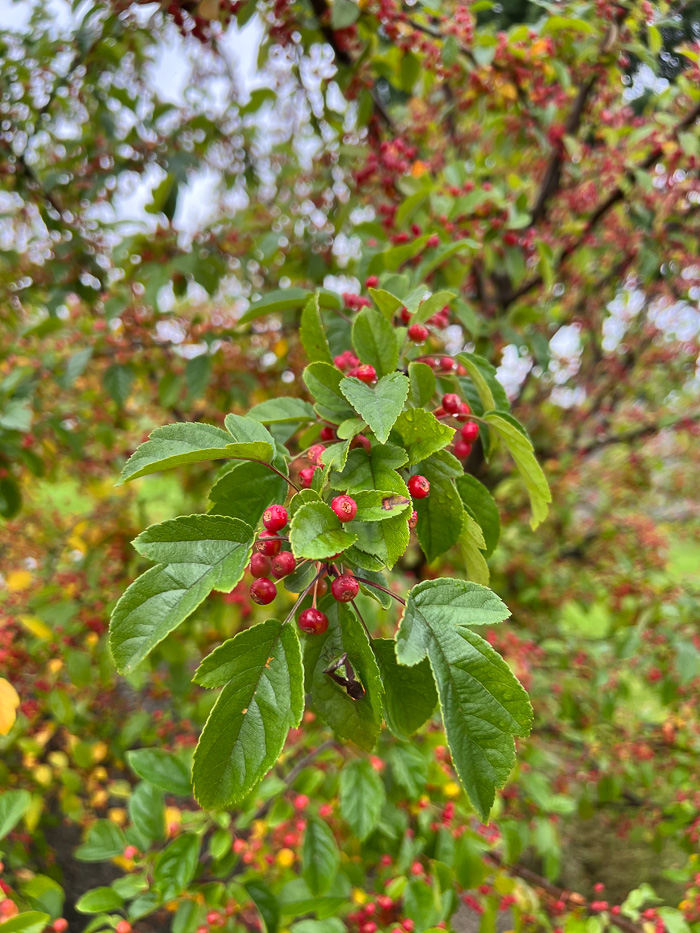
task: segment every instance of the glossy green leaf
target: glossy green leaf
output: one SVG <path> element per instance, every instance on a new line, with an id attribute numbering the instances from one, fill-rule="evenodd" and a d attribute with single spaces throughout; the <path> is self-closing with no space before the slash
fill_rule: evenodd
<path id="1" fill-rule="evenodd" d="M 234 463 L 216 482 L 209 493 L 211 503 L 209 511 L 214 514 L 227 516 L 239 519 L 252 527 L 256 527 L 262 517 L 264 511 L 271 504 L 284 502 L 289 488 L 286 481 L 263 464 L 252 462 Z"/>
<path id="2" fill-rule="evenodd" d="M 498 508 L 490 493 L 482 483 L 470 474 L 464 474 L 455 479 L 455 484 L 466 509 L 477 522 L 482 530 L 485 544 L 485 557 L 490 557 L 494 551 L 500 536 L 500 518 Z"/>
<path id="3" fill-rule="evenodd" d="M 451 442 L 455 434 L 455 430 L 437 419 L 432 413 L 420 408 L 416 408 L 402 412 L 393 429 L 399 437 L 408 455 L 410 465 L 419 463 L 445 447 Z"/>
<path id="4" fill-rule="evenodd" d="M 254 878 L 247 881 L 244 886 L 248 894 L 255 905 L 262 919 L 265 933 L 274 933 L 278 930 L 280 917 L 280 907 L 276 896 L 266 883 L 261 879 Z"/>
<path id="5" fill-rule="evenodd" d="M 438 579 L 420 583 L 411 592 L 398 630 L 396 653 L 400 664 L 413 665 L 428 657 L 435 676 L 448 742 L 457 773 L 479 815 L 486 821 L 497 789 L 505 783 L 515 760 L 514 737 L 528 735 L 532 719 L 532 711 L 527 695 L 503 659 L 486 642 L 467 627 L 502 622 L 510 613 L 497 596 L 485 587 L 454 579 Z"/>
<path id="6" fill-rule="evenodd" d="M 409 363 L 408 372 L 410 383 L 410 400 L 415 408 L 424 408 L 430 404 L 436 392 L 436 379 L 433 369 L 425 363 L 413 361 Z"/>
<path id="7" fill-rule="evenodd" d="M 238 803 L 254 788 L 275 763 L 285 743 L 289 729 L 299 725 L 304 708 L 303 673 L 300 647 L 294 626 L 273 619 L 240 632 L 226 644 L 227 663 L 231 672 L 231 680 L 223 689 L 208 718 L 195 752 L 193 767 L 194 794 L 202 807 L 221 808 Z"/>
<path id="8" fill-rule="evenodd" d="M 40 933 L 45 929 L 51 918 L 47 913 L 36 911 L 27 911 L 18 914 L 10 919 L 4 921 L 0 926 L 2 933 Z"/>
<path id="9" fill-rule="evenodd" d="M 448 451 L 440 450 L 421 463 L 420 470 L 430 483 L 430 493 L 425 499 L 414 499 L 414 508 L 418 515 L 417 533 L 419 541 L 428 561 L 432 561 L 457 543 L 462 529 L 463 519 L 463 505 L 454 483 L 454 478 L 462 474 L 461 464 Z"/>
<path id="10" fill-rule="evenodd" d="M 305 304 L 301 317 L 299 336 L 309 362 L 321 361 L 333 365 L 333 359 L 324 328 L 319 306 L 318 295 L 314 293 Z"/>
<path id="11" fill-rule="evenodd" d="M 360 416 L 374 433 L 380 443 L 385 444 L 392 428 L 403 408 L 410 386 L 407 377 L 400 373 L 394 372 L 381 378 L 373 388 L 353 377 L 345 377 L 340 384 L 341 392 Z"/>
<path id="12" fill-rule="evenodd" d="M 402 738 L 409 738 L 429 719 L 436 707 L 438 700 L 433 674 L 427 658 L 412 667 L 399 665 L 395 651 L 396 643 L 394 639 L 382 638 L 373 640 L 373 646 L 382 677 L 384 688 L 384 716 L 388 727 L 396 735 Z"/>
<path id="13" fill-rule="evenodd" d="M 156 890 L 162 892 L 164 896 L 168 898 L 176 896 L 183 891 L 195 877 L 201 846 L 201 840 L 195 833 L 189 832 L 178 836 L 167 845 L 159 854 L 155 862 L 153 870 L 154 885 Z"/>
<path id="14" fill-rule="evenodd" d="M 277 424 L 313 421 L 316 417 L 313 407 L 307 402 L 299 398 L 283 396 L 262 402 L 254 406 L 249 411 L 247 415 L 263 424 Z"/>
<path id="15" fill-rule="evenodd" d="M 81 861 L 102 861 L 122 855 L 126 842 L 123 832 L 116 824 L 107 819 L 99 819 L 89 828 L 85 842 L 75 850 L 75 858 Z"/>
<path id="16" fill-rule="evenodd" d="M 514 460 L 519 473 L 527 489 L 530 500 L 532 515 L 530 523 L 534 531 L 547 516 L 549 504 L 552 500 L 546 477 L 535 457 L 532 444 L 528 437 L 519 430 L 508 420 L 495 412 L 489 412 L 484 417 L 488 425 L 501 437 Z"/>
<path id="17" fill-rule="evenodd" d="M 369 308 L 363 308 L 354 320 L 352 331 L 352 340 L 355 351 L 362 363 L 373 365 L 379 377 L 395 372 L 398 363 L 399 349 L 395 328 L 383 315 Z"/>
<path id="18" fill-rule="evenodd" d="M 324 502 L 313 502 L 304 505 L 296 511 L 292 519 L 289 536 L 292 552 L 296 558 L 326 559 L 344 550 L 356 542 L 356 535 L 345 528 L 329 505 Z"/>
<path id="19" fill-rule="evenodd" d="M 250 557 L 253 540 L 253 530 L 240 520 L 217 515 L 195 515 L 182 517 L 149 527 L 135 539 L 134 546 L 141 555 L 159 563 L 139 577 L 124 593 L 113 610 L 110 625 L 110 646 L 118 670 L 123 673 L 132 670 L 148 655 L 150 651 L 192 613 L 213 589 L 229 593 L 242 577 Z"/>
<path id="20" fill-rule="evenodd" d="M 458 541 L 458 545 L 464 561 L 469 579 L 478 584 L 488 585 L 490 577 L 489 569 L 484 556 L 485 546 L 484 536 L 480 527 L 466 510 L 463 514 L 463 524 Z"/>
<path id="21" fill-rule="evenodd" d="M 119 910 L 123 905 L 123 898 L 113 889 L 109 887 L 98 887 L 87 892 L 80 897 L 74 907 L 79 913 L 90 914 Z"/>
<path id="22" fill-rule="evenodd" d="M 353 523 L 353 529 L 357 537 L 356 547 L 360 550 L 377 557 L 389 568 L 393 567 L 396 562 L 405 552 L 410 538 L 410 530 L 407 523 L 411 513 L 405 511 L 401 514 L 389 518 L 383 521 L 362 522 L 356 519 Z"/>
<path id="23" fill-rule="evenodd" d="M 189 769 L 180 758 L 172 752 L 159 748 L 144 748 L 127 752 L 127 760 L 131 768 L 139 777 L 165 792 L 185 796 L 191 796 L 191 779 Z"/>
<path id="24" fill-rule="evenodd" d="M 355 413 L 340 389 L 340 385 L 344 378 L 342 372 L 334 366 L 321 362 L 315 362 L 306 367 L 303 374 L 303 379 L 310 393 L 316 401 L 315 408 L 320 417 L 334 424 L 339 424 L 349 418 L 354 417 Z"/>
<path id="25" fill-rule="evenodd" d="M 397 446 L 389 444 L 382 446 L 373 446 L 369 452 L 359 447 L 350 451 L 346 465 L 342 472 L 331 474 L 331 484 L 333 488 L 345 491 L 351 495 L 370 489 L 390 492 L 399 495 L 408 496 L 408 490 L 404 481 L 396 471 L 408 462 L 406 452 Z"/>
<path id="26" fill-rule="evenodd" d="M 339 784 L 341 814 L 360 841 L 366 839 L 378 826 L 382 808 L 386 798 L 384 786 L 380 776 L 367 759 L 354 759 L 347 762 L 341 770 Z"/>
<path id="27" fill-rule="evenodd" d="M 382 685 L 378 667 L 366 633 L 351 607 L 327 596 L 319 606 L 329 617 L 329 627 L 323 635 L 306 636 L 304 643 L 305 690 L 310 694 L 314 710 L 330 727 L 338 738 L 349 740 L 368 751 L 372 749 L 379 735 L 382 718 Z M 366 692 L 360 699 L 352 699 L 343 687 L 333 681 L 323 670 L 346 652 L 356 675 Z"/>
<path id="28" fill-rule="evenodd" d="M 334 834 L 326 822 L 318 817 L 310 816 L 307 821 L 302 848 L 303 876 L 312 894 L 317 895 L 325 893 L 330 887 L 340 866 L 340 855 Z"/>
<path id="29" fill-rule="evenodd" d="M 214 426 L 192 422 L 184 422 L 160 427 L 154 430 L 147 441 L 139 446 L 129 459 L 123 469 L 120 482 L 125 482 L 149 474 L 185 464 L 225 458 L 271 460 L 273 455 L 273 449 L 269 444 L 255 443 L 232 443 L 230 434 Z"/>

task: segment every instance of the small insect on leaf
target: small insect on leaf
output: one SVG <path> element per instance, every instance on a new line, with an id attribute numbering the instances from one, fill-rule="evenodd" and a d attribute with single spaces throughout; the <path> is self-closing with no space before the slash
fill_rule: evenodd
<path id="1" fill-rule="evenodd" d="M 324 669 L 324 673 L 346 690 L 347 694 L 354 700 L 362 699 L 365 695 L 365 691 L 362 685 L 356 678 L 354 670 L 351 663 L 348 658 L 347 653 L 343 655 L 326 668 Z M 345 670 L 345 676 L 337 673 L 343 666 Z"/>
<path id="2" fill-rule="evenodd" d="M 389 496 L 385 496 L 382 500 L 381 506 L 383 510 L 390 511 L 398 508 L 402 508 L 409 504 L 410 500 L 403 496 L 397 495 L 393 495 Z"/>

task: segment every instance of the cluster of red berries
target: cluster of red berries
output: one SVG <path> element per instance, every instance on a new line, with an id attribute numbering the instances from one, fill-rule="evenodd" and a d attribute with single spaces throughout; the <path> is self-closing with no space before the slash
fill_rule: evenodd
<path id="1" fill-rule="evenodd" d="M 447 393 L 442 397 L 441 406 L 434 413 L 436 417 L 441 418 L 450 416 L 462 424 L 458 437 L 454 444 L 454 453 L 457 458 L 463 460 L 470 455 L 473 445 L 479 434 L 479 425 L 475 422 L 468 419 L 471 413 L 469 405 L 461 400 L 456 393 Z"/>

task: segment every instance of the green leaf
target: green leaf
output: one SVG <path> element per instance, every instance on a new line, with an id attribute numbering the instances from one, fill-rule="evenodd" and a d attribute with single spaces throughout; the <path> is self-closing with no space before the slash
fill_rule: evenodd
<path id="1" fill-rule="evenodd" d="M 129 396 L 135 376 L 134 368 L 129 365 L 113 364 L 105 371 L 103 382 L 105 390 L 120 408 L 123 407 Z"/>
<path id="2" fill-rule="evenodd" d="M 0 516 L 6 519 L 10 519 L 20 512 L 22 502 L 22 498 L 20 489 L 18 483 L 11 477 L 8 476 L 0 478 Z"/>
<path id="3" fill-rule="evenodd" d="M 357 539 L 356 535 L 345 530 L 335 513 L 325 502 L 311 502 L 298 509 L 293 516 L 289 535 L 292 552 L 296 558 L 327 559 L 351 546 Z"/>
<path id="4" fill-rule="evenodd" d="M 415 408 L 423 408 L 429 405 L 436 391 L 436 380 L 435 375 L 431 367 L 424 363 L 415 361 L 408 364 L 408 373 L 411 387 L 410 392 L 410 399 Z"/>
<path id="5" fill-rule="evenodd" d="M 369 386 L 354 377 L 345 377 L 340 384 L 341 392 L 360 416 L 374 433 L 380 443 L 385 444 L 392 428 L 403 408 L 410 386 L 407 377 L 400 373 L 395 372 L 381 378 L 374 388 Z"/>
<path id="6" fill-rule="evenodd" d="M 185 890 L 195 876 L 198 864 L 201 844 L 199 836 L 194 833 L 190 832 L 178 836 L 161 851 L 154 864 L 153 874 L 155 891 L 163 893 L 164 899 L 169 899 L 176 896 Z"/>
<path id="7" fill-rule="evenodd" d="M 443 720 L 454 764 L 461 781 L 481 818 L 485 821 L 493 803 L 496 787 L 505 783 L 515 760 L 514 737 L 528 735 L 532 719 L 532 711 L 527 695 L 501 657 L 486 642 L 466 626 L 496 623 L 506 618 L 510 613 L 498 597 L 485 587 L 454 579 L 439 579 L 423 582 L 412 589 L 398 630 L 396 651 L 399 663 L 411 666 L 428 657 L 437 683 Z"/>
<path id="8" fill-rule="evenodd" d="M 434 315 L 451 302 L 456 296 L 456 292 L 444 290 L 433 294 L 428 298 L 421 302 L 417 310 L 411 319 L 411 324 L 422 324 L 428 321 Z"/>
<path id="9" fill-rule="evenodd" d="M 408 496 L 408 490 L 404 481 L 396 471 L 407 463 L 407 453 L 395 445 L 388 444 L 383 446 L 374 446 L 369 451 L 359 448 L 351 450 L 345 467 L 341 473 L 332 473 L 331 478 L 331 488 L 347 491 L 350 495 L 371 489 L 390 492 L 399 495 Z"/>
<path id="10" fill-rule="evenodd" d="M 463 471 L 461 464 L 448 451 L 440 450 L 422 463 L 420 470 L 430 483 L 430 493 L 426 498 L 414 500 L 414 507 L 418 515 L 417 534 L 421 547 L 430 563 L 457 543 L 462 529 L 464 511 L 460 497 L 453 481 L 455 476 L 461 475 Z"/>
<path id="11" fill-rule="evenodd" d="M 259 300 L 251 304 L 247 311 L 239 319 L 238 324 L 242 325 L 267 315 L 297 308 L 303 306 L 311 293 L 306 289 L 294 288 L 272 291 Z"/>
<path id="12" fill-rule="evenodd" d="M 210 513 L 237 518 L 254 528 L 260 520 L 265 509 L 271 504 L 284 502 L 287 496 L 288 484 L 284 479 L 269 469 L 266 465 L 253 462 L 234 463 L 216 482 L 209 493 L 211 502 Z"/>
<path id="13" fill-rule="evenodd" d="M 129 798 L 128 805 L 128 812 L 133 825 L 141 841 L 139 848 L 145 852 L 154 842 L 165 840 L 166 830 L 163 791 L 146 781 L 138 784 Z"/>
<path id="14" fill-rule="evenodd" d="M 75 905 L 75 909 L 80 913 L 93 914 L 115 910 L 119 910 L 123 905 L 123 898 L 113 889 L 109 887 L 99 887 L 88 891 L 80 897 Z"/>
<path id="15" fill-rule="evenodd" d="M 258 910 L 263 921 L 265 933 L 276 933 L 279 926 L 280 910 L 279 904 L 274 894 L 265 882 L 260 879 L 253 879 L 245 882 L 244 887 Z"/>
<path id="16" fill-rule="evenodd" d="M 428 778 L 428 760 L 421 749 L 412 744 L 397 744 L 391 747 L 388 756 L 394 779 L 399 786 L 405 790 L 411 800 L 417 800 L 425 790 Z M 433 695 L 437 704 L 437 694 Z M 425 662 L 429 670 L 429 663 Z M 436 852 L 436 858 L 440 857 Z"/>
<path id="17" fill-rule="evenodd" d="M 309 299 L 302 311 L 299 335 L 309 362 L 319 361 L 333 364 L 333 359 L 323 325 L 320 313 L 318 295 L 314 294 Z"/>
<path id="18" fill-rule="evenodd" d="M 237 443 L 266 444 L 270 446 L 274 455 L 276 446 L 274 439 L 268 430 L 258 419 L 247 416 L 242 416 L 231 413 L 225 416 L 225 427 Z"/>
<path id="19" fill-rule="evenodd" d="M 412 667 L 400 666 L 397 661 L 395 652 L 396 640 L 381 638 L 372 642 L 384 685 L 384 716 L 388 727 L 397 736 L 408 739 L 430 718 L 437 704 L 438 699 L 433 675 L 428 660 L 425 659 Z"/>
<path id="20" fill-rule="evenodd" d="M 485 412 L 494 409 L 505 411 L 511 408 L 504 388 L 497 378 L 496 369 L 489 361 L 476 354 L 463 352 L 456 357 L 457 362 L 462 364 L 467 371 L 477 391 Z"/>
<path id="21" fill-rule="evenodd" d="M 340 470 L 344 468 L 350 448 L 351 438 L 340 442 L 329 445 L 325 450 L 321 456 L 321 462 L 324 466 Z"/>
<path id="22" fill-rule="evenodd" d="M 419 463 L 445 447 L 452 441 L 455 433 L 454 429 L 440 422 L 432 413 L 420 408 L 403 411 L 396 422 L 394 429 L 407 453 L 409 465 Z"/>
<path id="23" fill-rule="evenodd" d="M 342 372 L 334 366 L 321 362 L 315 362 L 306 367 L 303 374 L 303 379 L 309 391 L 316 401 L 315 409 L 320 417 L 334 424 L 339 424 L 349 418 L 354 417 L 355 413 L 348 403 L 340 389 L 340 385 L 344 378 Z"/>
<path id="24" fill-rule="evenodd" d="M 173 753 L 161 748 L 143 748 L 127 752 L 127 760 L 131 768 L 139 777 L 165 792 L 185 796 L 191 796 L 191 779 L 189 770 L 181 759 Z"/>
<path id="25" fill-rule="evenodd" d="M 370 288 L 369 293 L 379 310 L 386 319 L 390 321 L 396 311 L 403 306 L 403 301 L 386 290 Z"/>
<path id="26" fill-rule="evenodd" d="M 362 363 L 370 364 L 375 367 L 378 375 L 383 376 L 394 372 L 397 368 L 399 353 L 399 348 L 395 330 L 389 321 L 381 314 L 365 306 L 355 318 L 352 329 L 352 340 L 355 351 Z"/>
<path id="27" fill-rule="evenodd" d="M 325 821 L 317 817 L 312 816 L 308 818 L 302 847 L 303 876 L 312 894 L 316 896 L 325 893 L 330 887 L 340 866 L 340 855 L 334 834 Z"/>
<path id="28" fill-rule="evenodd" d="M 134 540 L 134 546 L 141 555 L 159 563 L 135 580 L 120 598 L 112 613 L 110 624 L 110 645 L 117 669 L 122 673 L 132 670 L 171 632 L 195 610 L 213 589 L 229 593 L 243 576 L 252 550 L 253 530 L 240 520 L 218 515 L 194 515 L 182 517 L 149 527 Z"/>
<path id="29" fill-rule="evenodd" d="M 10 831 L 14 828 L 26 812 L 31 804 L 31 794 L 26 790 L 10 790 L 0 794 L 0 840 L 6 837 Z"/>
<path id="30" fill-rule="evenodd" d="M 316 415 L 312 406 L 307 402 L 298 398 L 285 396 L 262 402 L 252 407 L 248 412 L 248 416 L 264 424 L 273 424 L 314 421 L 316 420 Z"/>
<path id="31" fill-rule="evenodd" d="M 489 583 L 490 575 L 488 566 L 482 552 L 485 548 L 485 541 L 480 527 L 466 510 L 463 514 L 463 523 L 458 542 L 459 547 L 467 570 L 467 574 L 473 582 L 485 585 Z"/>
<path id="32" fill-rule="evenodd" d="M 0 428 L 10 431 L 18 431 L 26 434 L 31 428 L 33 414 L 30 402 L 26 399 L 12 399 L 6 402 L 0 415 Z"/>
<path id="33" fill-rule="evenodd" d="M 365 840 L 378 826 L 382 808 L 386 798 L 384 786 L 380 776 L 367 759 L 355 759 L 346 763 L 341 770 L 339 782 L 340 808 L 341 814 L 359 840 Z"/>
<path id="34" fill-rule="evenodd" d="M 345 29 L 354 24 L 360 16 L 360 8 L 358 4 L 352 0 L 333 0 L 331 7 L 331 28 L 335 30 Z"/>
<path id="35" fill-rule="evenodd" d="M 102 861 L 122 855 L 126 842 L 124 835 L 121 829 L 111 821 L 106 819 L 99 819 L 89 829 L 85 842 L 75 850 L 75 858 L 81 861 Z"/>
<path id="36" fill-rule="evenodd" d="M 41 933 L 50 921 L 49 915 L 45 913 L 36 911 L 26 911 L 18 914 L 12 918 L 3 922 L 0 926 L 2 933 Z"/>
<path id="37" fill-rule="evenodd" d="M 20 888 L 22 896 L 33 909 L 48 913 L 52 920 L 56 919 L 62 915 L 65 896 L 62 886 L 52 878 L 41 874 L 36 874 L 28 880 L 22 882 Z"/>
<path id="38" fill-rule="evenodd" d="M 526 487 L 530 500 L 532 515 L 530 524 L 534 531 L 547 516 L 549 504 L 552 500 L 547 480 L 534 455 L 532 443 L 525 434 L 499 413 L 490 412 L 483 417 L 488 425 L 502 438 L 514 460 L 519 473 Z"/>
<path id="39" fill-rule="evenodd" d="M 239 633 L 227 643 L 227 661 L 233 677 L 221 693 L 206 723 L 195 752 L 193 770 L 195 796 L 203 808 L 221 808 L 240 802 L 274 765 L 285 743 L 289 729 L 299 725 L 304 707 L 302 658 L 295 628 L 272 619 Z"/>
<path id="40" fill-rule="evenodd" d="M 185 405 L 190 405 L 196 400 L 202 397 L 205 393 L 211 379 L 212 367 L 212 362 L 211 357 L 207 354 L 201 354 L 188 360 L 185 369 L 185 383 L 187 387 L 187 393 Z"/>
<path id="41" fill-rule="evenodd" d="M 449 259 L 458 254 L 470 251 L 478 250 L 482 247 L 477 241 L 466 238 L 455 242 L 443 244 L 436 248 L 433 254 L 422 260 L 420 264 L 416 269 L 414 275 L 414 280 L 420 282 L 425 281 L 432 272 Z"/>
<path id="42" fill-rule="evenodd" d="M 496 548 L 500 535 L 500 518 L 497 505 L 490 493 L 482 483 L 470 474 L 464 474 L 455 479 L 455 484 L 464 505 L 468 512 L 477 522 L 482 530 L 485 544 L 485 557 L 490 557 Z"/>
<path id="43" fill-rule="evenodd" d="M 272 446 L 264 444 L 232 444 L 228 433 L 214 426 L 192 422 L 186 422 L 162 426 L 154 430 L 147 441 L 139 446 L 124 466 L 119 483 L 184 464 L 225 458 L 240 459 L 257 459 L 269 462 L 273 456 Z"/>
<path id="44" fill-rule="evenodd" d="M 325 634 L 306 637 L 304 646 L 305 690 L 310 693 L 314 710 L 331 728 L 338 738 L 350 740 L 368 751 L 374 747 L 380 731 L 382 715 L 381 704 L 382 685 L 378 667 L 366 633 L 349 605 L 337 602 L 328 595 L 319 607 L 329 616 L 329 626 Z M 366 691 L 364 696 L 356 700 L 351 698 L 343 687 L 334 682 L 323 670 L 346 652 L 356 675 Z"/>
<path id="45" fill-rule="evenodd" d="M 353 528 L 357 536 L 357 542 L 356 546 L 360 551 L 374 555 L 381 560 L 390 569 L 405 552 L 408 546 L 410 537 L 410 530 L 408 526 L 409 514 L 400 514 L 383 521 L 361 522 L 356 519 L 353 523 Z"/>

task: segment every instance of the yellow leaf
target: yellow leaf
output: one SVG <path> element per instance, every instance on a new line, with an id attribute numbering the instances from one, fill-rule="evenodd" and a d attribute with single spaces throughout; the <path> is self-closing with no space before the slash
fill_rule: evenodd
<path id="1" fill-rule="evenodd" d="M 11 592 L 18 592 L 27 588 L 32 583 L 32 575 L 27 569 L 11 571 L 7 576 L 5 582 L 7 589 Z"/>
<path id="2" fill-rule="evenodd" d="M 20 622 L 27 631 L 39 638 L 46 639 L 51 638 L 52 632 L 37 616 L 21 615 L 18 618 Z"/>
<path id="3" fill-rule="evenodd" d="M 14 724 L 16 717 L 16 711 L 20 702 L 19 697 L 15 689 L 6 679 L 0 677 L 0 735 L 7 735 Z"/>

